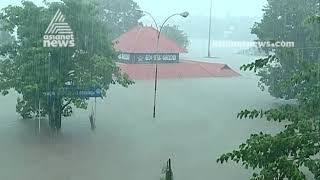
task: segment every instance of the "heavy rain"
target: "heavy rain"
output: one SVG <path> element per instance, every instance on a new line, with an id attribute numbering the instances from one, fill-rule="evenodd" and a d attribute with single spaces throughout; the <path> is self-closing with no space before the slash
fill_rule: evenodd
<path id="1" fill-rule="evenodd" d="M 18 0 L 0 0 L 0 180 L 100 180 L 104 179 L 117 180 L 282 180 L 320 180 L 320 0 L 223 0 L 184 1 L 180 0 Z"/>

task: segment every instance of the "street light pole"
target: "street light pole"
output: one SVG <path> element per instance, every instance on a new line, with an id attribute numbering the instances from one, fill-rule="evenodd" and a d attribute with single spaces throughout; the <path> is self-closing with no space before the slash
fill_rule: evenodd
<path id="1" fill-rule="evenodd" d="M 140 11 L 150 16 L 152 19 L 156 27 L 158 33 L 157 36 L 156 53 L 156 59 L 155 76 L 154 92 L 154 96 L 153 113 L 153 118 L 157 117 L 156 116 L 156 109 L 157 93 L 158 75 L 158 66 L 159 52 L 159 48 L 161 33 L 163 28 L 169 19 L 170 19 L 175 16 L 180 16 L 186 18 L 189 16 L 189 12 L 177 13 L 174 14 L 168 17 L 163 23 L 160 28 L 159 30 L 159 27 L 155 19 L 152 15 L 152 14 L 146 11 Z"/>
<path id="2" fill-rule="evenodd" d="M 159 27 L 156 20 L 155 19 L 152 14 L 146 11 L 140 11 L 150 16 L 154 23 L 156 27 L 157 31 L 159 31 Z"/>
<path id="3" fill-rule="evenodd" d="M 180 16 L 185 18 L 189 16 L 189 14 L 188 12 L 184 12 L 182 13 L 176 13 L 168 17 L 163 23 L 158 31 L 157 43 L 156 52 L 156 61 L 155 74 L 155 78 L 154 95 L 154 99 L 153 114 L 153 118 L 157 117 L 156 116 L 156 109 L 157 93 L 158 76 L 158 66 L 159 52 L 159 48 L 161 33 L 163 28 L 169 19 L 175 16 Z"/>
<path id="4" fill-rule="evenodd" d="M 208 56 L 210 59 L 211 55 L 211 36 L 212 22 L 212 8 L 213 0 L 211 0 L 210 9 L 210 15 L 209 30 L 209 35 L 208 40 L 209 38 L 208 43 Z"/>

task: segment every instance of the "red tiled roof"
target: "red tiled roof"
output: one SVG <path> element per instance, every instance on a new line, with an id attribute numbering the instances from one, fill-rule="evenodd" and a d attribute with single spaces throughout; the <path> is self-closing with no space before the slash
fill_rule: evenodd
<path id="1" fill-rule="evenodd" d="M 119 37 L 113 41 L 113 42 L 115 49 L 121 52 L 132 53 L 156 53 L 157 49 L 156 47 L 157 45 L 157 39 L 158 31 L 152 27 L 144 27 L 139 25 L 137 26 L 126 33 L 123 34 Z M 160 35 L 159 48 L 159 52 L 162 53 L 182 53 L 186 52 L 186 50 L 163 34 Z"/>
<path id="2" fill-rule="evenodd" d="M 181 78 L 186 78 L 207 77 L 233 77 L 240 76 L 240 74 L 228 67 L 226 64 L 210 63 L 194 61 L 186 61 L 184 60 L 179 63 L 161 64 L 158 65 L 158 76 L 160 79 Z M 154 79 L 155 73 L 155 64 L 129 64 L 117 63 L 124 73 L 125 71 L 132 79 L 139 80 L 143 80 Z"/>

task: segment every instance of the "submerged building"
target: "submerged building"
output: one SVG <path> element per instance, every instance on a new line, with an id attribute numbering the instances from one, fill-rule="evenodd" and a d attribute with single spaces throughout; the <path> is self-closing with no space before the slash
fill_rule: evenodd
<path id="1" fill-rule="evenodd" d="M 160 39 L 158 49 L 157 45 L 158 32 L 155 28 L 138 25 L 113 41 L 114 47 L 119 53 L 117 64 L 123 72 L 127 73 L 130 77 L 136 80 L 141 80 L 154 79 L 156 74 L 155 65 L 157 59 L 159 64 L 157 73 L 157 77 L 161 79 L 184 78 L 216 77 L 230 77 L 239 76 L 240 74 L 233 70 L 226 64 L 213 63 L 203 62 L 195 60 L 186 60 L 180 58 L 181 53 L 186 53 L 186 50 L 174 41 L 170 39 L 164 34 L 160 34 Z"/>
<path id="2" fill-rule="evenodd" d="M 157 44 L 158 32 L 155 28 L 138 25 L 132 29 L 125 33 L 113 41 L 114 47 L 119 53 L 118 60 L 120 62 L 130 64 L 155 64 L 157 59 L 159 63 L 178 63 L 180 59 L 180 54 L 186 52 L 186 50 L 174 41 L 170 39 L 165 35 L 161 33 L 160 36 L 159 47 Z"/>

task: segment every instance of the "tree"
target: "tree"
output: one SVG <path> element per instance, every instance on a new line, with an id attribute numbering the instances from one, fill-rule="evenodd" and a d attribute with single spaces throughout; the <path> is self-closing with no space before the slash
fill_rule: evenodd
<path id="1" fill-rule="evenodd" d="M 283 179 L 303 180 L 307 178 L 301 170 L 301 167 L 307 167 L 313 174 L 316 179 L 320 179 L 320 159 L 319 159 L 320 145 L 320 63 L 307 62 L 303 62 L 304 70 L 299 72 L 296 72 L 293 77 L 281 84 L 286 87 L 293 87 L 299 85 L 306 87 L 299 92 L 297 97 L 298 103 L 285 105 L 278 108 L 271 109 L 266 111 L 262 110 L 245 110 L 238 114 L 239 119 L 248 118 L 252 119 L 259 118 L 265 118 L 269 121 L 273 121 L 286 124 L 283 131 L 275 135 L 265 134 L 266 133 L 253 134 L 244 144 L 240 145 L 238 150 L 223 155 L 216 161 L 223 163 L 232 160 L 238 163 L 241 161 L 246 168 L 260 169 L 260 173 L 254 173 L 252 179 L 256 180 Z M 244 69 L 258 69 L 273 61 L 277 60 L 274 56 L 269 58 L 257 60 L 256 62 L 242 67 Z"/>
<path id="2" fill-rule="evenodd" d="M 277 134 L 273 135 L 263 133 L 253 134 L 246 142 L 239 146 L 239 150 L 224 154 L 216 161 L 224 163 L 230 160 L 237 162 L 241 162 L 243 166 L 256 170 L 251 179 L 256 180 L 284 179 L 301 180 L 307 179 L 302 167 L 308 168 L 316 180 L 320 179 L 320 78 L 320 60 L 318 55 L 309 51 L 305 51 L 304 45 L 320 43 L 319 36 L 319 29 L 313 28 L 319 25 L 320 21 L 320 17 L 312 15 L 314 17 L 299 18 L 297 24 L 301 25 L 299 29 L 296 33 L 308 33 L 300 37 L 297 49 L 277 49 L 275 55 L 271 55 L 266 58 L 259 59 L 250 64 L 242 66 L 242 70 L 252 70 L 264 75 L 261 81 L 272 88 L 270 93 L 276 96 L 291 98 L 297 101 L 292 103 L 268 110 L 244 110 L 237 115 L 239 119 L 247 118 L 252 119 L 261 118 L 280 123 L 285 125 L 284 130 Z M 292 4 L 285 9 L 285 11 L 292 9 L 298 8 L 296 1 L 290 1 Z M 271 29 L 260 31 L 260 37 L 265 36 L 269 36 Z M 307 8 L 315 9 L 306 3 L 303 7 L 299 4 L 304 11 L 309 13 Z M 275 78 L 276 75 L 277 80 L 272 84 L 268 84 L 265 80 Z M 288 1 L 273 1 L 269 0 L 269 5 L 272 3 L 288 3 Z M 300 13 L 287 14 L 291 17 Z M 277 11 L 274 6 L 271 11 Z M 313 4 L 319 8 L 319 4 Z M 271 15 L 266 12 L 265 16 Z M 290 65 L 289 60 L 293 61 Z M 311 4 L 311 1 L 306 2 Z"/>
<path id="3" fill-rule="evenodd" d="M 115 39 L 116 38 L 122 34 L 126 32 L 135 26 L 138 25 L 138 21 L 143 17 L 143 13 L 137 3 L 132 0 L 97 0 L 99 1 L 99 5 L 103 12 L 102 14 L 103 20 L 109 27 L 110 36 L 111 40 Z"/>
<path id="4" fill-rule="evenodd" d="M 277 98 L 288 99 L 294 99 L 301 86 L 291 87 L 287 89 L 281 86 L 282 82 L 288 80 L 294 72 L 299 71 L 301 67 L 298 61 L 302 60 L 317 61 L 319 57 L 319 50 L 311 47 L 318 47 L 320 41 L 316 40 L 319 35 L 319 24 L 307 24 L 306 19 L 318 13 L 319 9 L 318 0 L 280 0 L 282 1 L 274 0 L 268 0 L 268 5 L 263 8 L 264 14 L 262 21 L 258 23 L 256 23 L 252 29 L 253 34 L 257 35 L 259 41 L 269 41 L 273 42 L 278 41 L 287 41 L 294 42 L 296 49 L 262 48 L 268 55 L 272 51 L 279 59 L 276 65 L 266 65 L 258 74 L 261 78 L 260 86 L 263 90 L 267 89 L 271 95 Z"/>
<path id="5" fill-rule="evenodd" d="M 17 112 L 21 114 L 23 118 L 29 118 L 34 115 L 40 116 L 44 116 L 48 115 L 50 126 L 55 129 L 61 129 L 61 116 L 70 116 L 72 113 L 72 107 L 87 109 L 87 98 L 74 96 L 69 96 L 59 95 L 58 92 L 67 87 L 75 87 L 81 89 L 100 88 L 103 92 L 104 97 L 111 84 L 118 83 L 126 87 L 133 83 L 126 74 L 122 74 L 119 69 L 113 61 L 116 55 L 112 47 L 111 41 L 108 41 L 107 26 L 102 17 L 100 8 L 97 1 L 73 0 L 64 0 L 61 2 L 47 3 L 45 7 L 39 7 L 29 1 L 22 1 L 22 6 L 9 6 L 4 8 L 0 18 L 4 23 L 4 29 L 12 34 L 16 31 L 16 39 L 14 43 L 5 45 L 0 48 L 0 54 L 6 58 L 0 61 L 0 92 L 4 95 L 8 95 L 10 88 L 16 91 L 23 97 L 18 99 L 17 108 Z M 47 48 L 43 47 L 43 37 L 46 29 L 54 15 L 59 8 L 62 11 L 74 34 L 75 38 L 75 48 Z M 52 96 L 47 94 L 54 91 L 58 95 Z M 40 113 L 38 110 L 39 103 L 41 106 Z"/>
<path id="6" fill-rule="evenodd" d="M 163 29 L 163 33 L 171 39 L 173 40 L 186 49 L 188 48 L 189 44 L 190 43 L 187 35 L 184 31 L 179 29 L 179 26 L 175 25 L 169 26 L 171 25 L 166 25 Z"/>
<path id="7" fill-rule="evenodd" d="M 0 40 L 0 45 L 4 45 L 9 43 L 13 41 L 13 39 L 10 35 L 10 34 L 2 30 L 2 23 L 0 20 L 0 36 L 1 42 Z"/>

